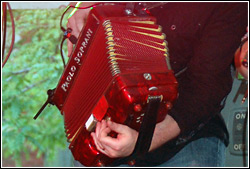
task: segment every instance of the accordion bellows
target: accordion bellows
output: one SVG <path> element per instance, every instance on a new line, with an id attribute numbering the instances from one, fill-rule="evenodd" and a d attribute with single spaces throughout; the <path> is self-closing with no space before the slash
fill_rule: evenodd
<path id="1" fill-rule="evenodd" d="M 156 24 L 156 19 L 149 15 L 141 17 L 135 16 L 129 16 L 124 13 L 124 6 L 109 6 L 105 5 L 96 7 L 91 10 L 84 28 L 80 34 L 76 45 L 55 91 L 53 101 L 60 111 L 64 118 L 66 136 L 70 143 L 69 147 L 73 154 L 74 158 L 86 166 L 96 166 L 107 165 L 114 160 L 107 157 L 97 150 L 90 134 L 95 128 L 96 122 L 103 119 L 110 120 L 127 125 L 138 131 L 144 115 L 147 104 L 147 100 L 149 96 L 161 96 L 161 103 L 158 115 L 158 122 L 162 121 L 171 107 L 177 96 L 177 82 L 170 67 L 168 59 L 168 50 L 164 35 L 161 31 L 161 27 Z"/>

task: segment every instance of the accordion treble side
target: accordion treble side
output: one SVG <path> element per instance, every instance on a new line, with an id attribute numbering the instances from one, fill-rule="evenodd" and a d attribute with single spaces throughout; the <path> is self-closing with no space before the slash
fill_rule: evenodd
<path id="1" fill-rule="evenodd" d="M 96 7 L 91 10 L 84 28 L 81 32 L 78 41 L 56 88 L 52 99 L 54 103 L 61 112 L 64 118 L 65 131 L 67 139 L 70 144 L 69 147 L 73 154 L 74 158 L 86 166 L 98 166 L 111 164 L 114 159 L 109 158 L 97 150 L 90 133 L 95 130 L 95 124 L 103 119 L 110 120 L 118 123 L 125 124 L 138 131 L 143 120 L 147 105 L 149 96 L 161 96 L 161 101 L 156 122 L 162 121 L 176 99 L 178 94 L 177 88 L 178 84 L 172 71 L 169 64 L 167 44 L 165 36 L 161 31 L 161 27 L 156 24 L 156 19 L 152 16 L 129 16 L 124 13 L 125 7 L 114 5 L 105 5 Z"/>

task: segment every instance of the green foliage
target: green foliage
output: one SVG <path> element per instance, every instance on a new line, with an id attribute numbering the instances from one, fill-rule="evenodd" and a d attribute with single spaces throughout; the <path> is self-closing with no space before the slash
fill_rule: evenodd
<path id="1" fill-rule="evenodd" d="M 63 64 L 61 59 L 59 47 L 62 36 L 59 24 L 63 9 L 44 10 L 13 10 L 16 28 L 16 40 L 13 51 L 8 62 L 2 70 L 2 151 L 5 158 L 10 157 L 14 159 L 17 166 L 22 166 L 20 154 L 25 153 L 28 159 L 30 151 L 38 151 L 37 157 L 40 157 L 46 153 L 46 157 L 53 159 L 55 151 L 60 148 L 66 148 L 63 118 L 58 109 L 54 106 L 50 106 L 44 109 L 43 113 L 35 121 L 33 117 L 47 99 L 47 90 L 55 88 L 63 71 Z M 8 37 L 6 43 L 7 50 L 11 37 L 11 23 L 8 17 Z M 6 50 L 5 54 L 9 52 Z"/>

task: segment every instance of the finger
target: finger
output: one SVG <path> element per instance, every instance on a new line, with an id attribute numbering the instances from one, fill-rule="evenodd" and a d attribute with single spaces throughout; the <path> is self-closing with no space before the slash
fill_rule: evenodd
<path id="1" fill-rule="evenodd" d="M 102 120 L 101 123 L 100 131 L 101 131 L 107 128 L 107 124 L 105 120 Z"/>
<path id="2" fill-rule="evenodd" d="M 117 147 L 119 143 L 117 138 L 115 138 L 108 136 L 103 136 L 97 139 L 99 140 L 99 141 L 102 146 L 107 149 L 109 147 L 115 150 L 117 150 L 118 147 Z"/>
<path id="3" fill-rule="evenodd" d="M 79 10 L 78 8 L 70 18 L 68 18 L 68 25 L 70 25 L 72 29 L 73 29 L 77 32 L 80 32 L 83 26 L 84 19 L 83 21 L 83 19 L 84 17 L 82 12 L 85 12 L 83 11 L 79 11 Z"/>
<path id="4" fill-rule="evenodd" d="M 103 130 L 103 126 L 102 122 L 97 122 L 96 127 L 96 136 L 97 138 L 101 137 L 99 136 L 102 130 Z"/>
<path id="5" fill-rule="evenodd" d="M 67 39 L 67 44 L 68 54 L 68 58 L 70 56 L 73 50 L 73 46 L 72 41 L 71 43 L 69 39 Z M 69 28 L 73 29 L 72 30 L 71 34 L 74 35 L 75 34 L 74 29 L 75 28 L 71 28 L 72 26 L 74 22 L 75 21 L 68 21 L 67 26 L 67 28 Z"/>
<path id="6" fill-rule="evenodd" d="M 71 28 L 72 30 L 71 35 L 73 35 L 77 38 L 78 38 L 80 31 L 78 28 L 77 23 L 75 19 L 69 19 L 67 24 L 67 28 Z"/>
<path id="7" fill-rule="evenodd" d="M 67 46 L 68 52 L 68 56 L 69 58 L 73 50 L 73 45 L 67 38 Z"/>
<path id="8" fill-rule="evenodd" d="M 77 31 L 78 32 L 80 33 L 83 28 L 84 24 L 82 20 L 82 18 L 78 18 L 80 19 L 77 19 L 76 23 Z"/>
<path id="9" fill-rule="evenodd" d="M 100 152 L 110 157 L 111 158 L 117 158 L 119 153 L 120 152 L 118 152 L 110 147 L 108 146 L 104 146 L 104 149 L 100 150 Z"/>
<path id="10" fill-rule="evenodd" d="M 109 145 L 102 145 L 98 140 L 95 134 L 95 133 L 92 132 L 91 135 L 93 139 L 95 144 L 98 151 L 112 158 L 118 157 L 116 155 L 118 154 L 116 149 L 115 151 L 112 147 L 107 146 Z"/>
<path id="11" fill-rule="evenodd" d="M 92 131 L 91 135 L 98 150 L 100 151 L 104 149 L 104 148 L 100 142 L 98 140 L 95 133 L 93 132 Z"/>
<path id="12" fill-rule="evenodd" d="M 108 127 L 105 128 L 100 132 L 98 140 L 99 139 L 106 137 L 111 137 L 108 135 L 111 131 L 112 130 Z"/>
<path id="13" fill-rule="evenodd" d="M 91 135 L 93 139 L 95 144 L 98 151 L 112 158 L 118 157 L 116 156 L 117 152 L 115 150 L 110 147 L 109 146 L 100 144 L 100 143 L 97 138 L 94 132 L 92 132 Z"/>
<path id="14" fill-rule="evenodd" d="M 86 23 L 89 13 L 90 9 L 80 10 L 79 9 L 75 12 L 74 16 L 75 14 L 74 20 L 75 18 L 75 23 L 79 32 L 83 29 L 83 27 Z"/>
<path id="15" fill-rule="evenodd" d="M 118 133 L 119 134 L 121 134 L 126 133 L 127 129 L 127 126 L 122 124 L 120 124 L 110 121 L 108 121 L 107 124 L 108 127 L 112 130 Z"/>
<path id="16" fill-rule="evenodd" d="M 95 130 L 97 138 L 107 136 L 110 131 L 111 131 L 109 127 L 107 125 L 105 120 L 100 121 L 102 122 L 97 122 L 96 127 L 96 132 Z"/>
<path id="17" fill-rule="evenodd" d="M 98 139 L 98 136 L 100 132 L 101 123 L 99 122 L 97 122 L 95 132 Z"/>
<path id="18" fill-rule="evenodd" d="M 97 137 L 99 139 L 102 137 L 106 137 L 111 130 L 110 131 L 110 127 L 109 129 L 105 120 L 102 120 L 100 124 L 100 129 L 98 134 Z"/>

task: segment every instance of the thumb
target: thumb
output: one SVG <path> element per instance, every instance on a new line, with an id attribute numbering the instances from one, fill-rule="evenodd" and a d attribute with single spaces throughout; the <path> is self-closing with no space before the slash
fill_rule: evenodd
<path id="1" fill-rule="evenodd" d="M 127 127 L 126 125 L 120 124 L 110 121 L 108 121 L 107 124 L 109 128 L 113 131 L 114 131 L 119 134 L 121 134 L 126 133 Z"/>

